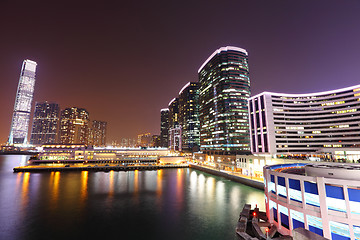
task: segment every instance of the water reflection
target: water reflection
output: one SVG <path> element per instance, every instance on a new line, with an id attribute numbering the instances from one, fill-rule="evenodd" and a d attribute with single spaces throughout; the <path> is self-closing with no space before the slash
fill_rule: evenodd
<path id="1" fill-rule="evenodd" d="M 16 186 L 17 191 L 19 189 L 21 185 L 21 181 L 23 172 L 19 172 L 18 174 L 17 172 L 16 185 Z"/>
<path id="2" fill-rule="evenodd" d="M 179 239 L 234 239 L 234 227 L 244 203 L 257 204 L 264 211 L 264 197 L 263 192 L 228 180 L 191 169 L 167 169 L 154 171 L 104 172 L 76 172 L 28 173 L 12 173 L 12 167 L 9 161 L 0 164 L 0 215 L 0 224 L 7 234 L 2 235 L 0 230 L 0 239 L 11 239 L 12 234 L 18 232 L 17 239 L 64 239 L 68 237 L 81 239 L 93 237 L 100 232 L 102 237 L 112 239 L 114 234 L 125 231 L 131 231 L 133 239 L 141 239 L 145 233 L 148 239 L 164 239 L 168 238 Z M 9 166 L 6 172 L 2 166 Z M 107 231 L 111 228 L 118 231 Z"/>
<path id="3" fill-rule="evenodd" d="M 158 199 L 161 197 L 162 193 L 162 186 L 163 170 L 159 169 L 161 170 L 157 170 L 157 183 L 156 192 Z"/>
<path id="4" fill-rule="evenodd" d="M 30 174 L 29 172 L 25 172 L 23 176 L 22 186 L 21 199 L 21 204 L 23 209 L 26 209 L 27 206 L 29 201 L 29 188 Z"/>
<path id="5" fill-rule="evenodd" d="M 178 168 L 180 169 L 177 170 L 176 181 L 177 179 L 176 190 L 176 198 L 180 200 L 184 199 L 183 198 L 183 178 L 182 180 L 183 174 L 183 169 Z"/>
<path id="6" fill-rule="evenodd" d="M 114 193 L 114 172 L 112 169 L 109 174 L 109 191 L 108 195 L 111 199 L 113 197 Z"/>
<path id="7" fill-rule="evenodd" d="M 81 200 L 83 204 L 86 201 L 88 192 L 88 171 L 82 171 L 81 174 Z"/>
<path id="8" fill-rule="evenodd" d="M 136 196 L 139 190 L 139 172 L 140 171 L 136 170 L 134 172 L 134 193 Z"/>
<path id="9" fill-rule="evenodd" d="M 49 180 L 49 184 L 50 190 L 52 194 L 51 195 L 50 202 L 50 206 L 49 206 L 51 210 L 55 210 L 58 206 L 59 191 L 60 177 L 60 172 L 58 171 L 56 172 L 51 172 Z"/>

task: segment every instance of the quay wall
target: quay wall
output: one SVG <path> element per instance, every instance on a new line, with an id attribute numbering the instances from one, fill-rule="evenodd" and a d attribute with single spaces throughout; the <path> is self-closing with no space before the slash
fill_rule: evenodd
<path id="1" fill-rule="evenodd" d="M 234 175 L 224 172 L 216 170 L 211 169 L 197 165 L 193 164 L 189 164 L 189 167 L 194 169 L 198 170 L 211 174 L 218 176 L 220 176 L 236 182 L 242 183 L 242 184 L 246 185 L 262 190 L 264 190 L 264 184 L 265 183 L 250 179 L 249 179 Z"/>

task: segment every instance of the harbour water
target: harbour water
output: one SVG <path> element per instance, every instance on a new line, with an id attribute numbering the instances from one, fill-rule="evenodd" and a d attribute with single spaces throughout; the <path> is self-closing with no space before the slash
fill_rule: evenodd
<path id="1" fill-rule="evenodd" d="M 235 228 L 240 211 L 245 203 L 251 203 L 253 208 L 256 203 L 260 209 L 264 211 L 264 193 L 260 190 L 195 170 L 186 168 L 176 169 L 166 169 L 154 171 L 104 172 L 62 172 L 40 173 L 13 173 L 12 168 L 26 163 L 29 156 L 9 155 L 0 157 L 0 239 L 152 239 L 194 239 L 198 240 L 219 239 L 236 239 Z"/>

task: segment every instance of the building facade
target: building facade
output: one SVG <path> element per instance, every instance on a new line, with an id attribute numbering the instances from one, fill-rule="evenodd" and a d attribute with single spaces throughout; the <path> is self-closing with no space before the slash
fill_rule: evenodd
<path id="1" fill-rule="evenodd" d="M 107 126 L 107 122 L 95 120 L 92 121 L 92 126 L 91 130 L 92 134 L 92 145 L 99 147 L 105 147 L 106 145 L 106 140 Z"/>
<path id="2" fill-rule="evenodd" d="M 143 134 L 139 134 L 138 137 L 138 146 L 141 147 L 146 147 L 146 148 L 151 146 L 152 138 L 151 133 L 145 133 Z"/>
<path id="3" fill-rule="evenodd" d="M 189 82 L 180 90 L 179 95 L 179 124 L 181 127 L 181 132 L 182 150 L 187 151 L 198 151 L 200 144 L 200 132 L 199 109 L 199 103 L 198 105 L 199 98 L 198 89 L 199 83 L 195 82 Z"/>
<path id="4" fill-rule="evenodd" d="M 19 80 L 15 102 L 11 125 L 10 133 L 9 135 L 8 144 L 26 144 L 27 142 L 28 132 L 31 110 L 32 101 L 33 97 L 35 82 L 35 78 L 37 63 L 33 61 L 29 60 L 24 60 L 22 66 Z"/>
<path id="5" fill-rule="evenodd" d="M 178 126 L 179 122 L 178 118 L 179 112 L 179 99 L 177 98 L 175 98 L 171 100 L 168 105 L 169 113 L 169 129 L 173 128 L 177 126 Z"/>
<path id="6" fill-rule="evenodd" d="M 60 122 L 60 142 L 63 144 L 88 144 L 89 138 L 88 140 L 89 132 L 89 120 L 90 122 L 89 114 L 86 109 L 81 108 L 73 107 L 71 108 L 67 108 L 61 111 Z"/>
<path id="7" fill-rule="evenodd" d="M 247 105 L 247 100 L 250 96 L 250 83 L 247 51 L 240 48 L 227 46 L 229 47 L 223 47 L 215 51 L 203 64 L 198 71 L 199 79 L 199 95 L 200 137 L 200 144 L 201 150 L 209 153 L 219 151 L 230 154 L 250 152 L 249 125 Z"/>
<path id="8" fill-rule="evenodd" d="M 151 147 L 157 147 L 155 148 L 161 147 L 161 143 L 160 139 L 161 141 L 160 135 L 152 135 Z"/>
<path id="9" fill-rule="evenodd" d="M 326 163 L 310 164 L 296 163 L 298 164 L 287 164 L 264 166 L 265 197 L 266 211 L 269 222 L 275 224 L 279 232 L 285 235 L 293 235 L 293 230 L 299 227 L 304 228 L 328 239 L 337 240 L 350 240 L 360 239 L 360 167 L 355 164 Z"/>
<path id="10" fill-rule="evenodd" d="M 255 153 L 277 155 L 289 155 L 301 157 L 312 155 L 318 156 L 322 159 L 334 160 L 334 151 L 342 151 L 345 149 L 355 149 L 360 147 L 360 85 L 331 91 L 307 94 L 289 94 L 265 92 L 249 98 L 249 106 L 251 141 L 251 151 Z"/>
<path id="11" fill-rule="evenodd" d="M 169 149 L 176 151 L 180 151 L 182 150 L 181 145 L 182 141 L 181 138 L 181 127 L 179 124 L 179 98 L 175 98 L 170 101 L 168 106 L 169 112 L 169 124 L 168 141 L 168 145 Z"/>
<path id="12" fill-rule="evenodd" d="M 38 145 L 45 144 L 49 144 L 56 143 L 57 139 L 59 122 L 59 115 L 60 109 L 58 103 L 40 102 L 41 103 L 36 103 L 34 112 L 32 130 L 30 140 L 30 144 Z"/>
<path id="13" fill-rule="evenodd" d="M 169 139 L 168 137 L 169 131 L 169 109 L 167 108 L 163 108 L 165 109 L 161 109 L 161 118 L 160 135 L 160 143 L 161 147 L 168 147 L 168 143 Z"/>

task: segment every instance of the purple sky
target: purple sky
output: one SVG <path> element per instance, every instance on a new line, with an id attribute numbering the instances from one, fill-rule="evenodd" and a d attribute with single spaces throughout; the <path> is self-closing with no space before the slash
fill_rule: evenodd
<path id="1" fill-rule="evenodd" d="M 220 47 L 230 45 L 246 49 L 249 54 L 249 61 L 252 95 L 265 91 L 293 93 L 307 93 L 328 90 L 360 84 L 360 0 L 302 0 L 297 1 L 275 0 L 250 0 L 162 1 L 56 1 L 24 1 L 2 0 L 0 4 L 0 99 L 1 103 L 0 128 L 0 144 L 7 140 L 21 65 L 24 58 L 38 62 L 34 101 L 54 101 L 59 103 L 62 109 L 74 106 L 85 108 L 90 112 L 90 119 L 108 121 L 108 142 L 126 137 L 133 137 L 144 132 L 159 133 L 160 112 L 188 81 L 197 81 L 197 70 L 210 54 Z"/>

